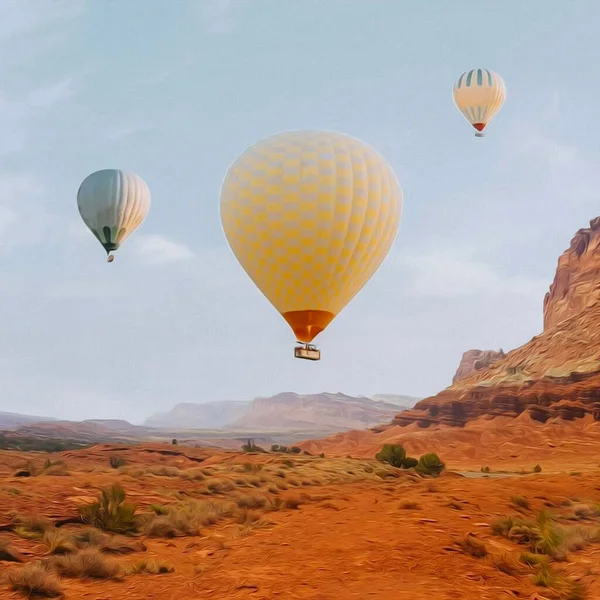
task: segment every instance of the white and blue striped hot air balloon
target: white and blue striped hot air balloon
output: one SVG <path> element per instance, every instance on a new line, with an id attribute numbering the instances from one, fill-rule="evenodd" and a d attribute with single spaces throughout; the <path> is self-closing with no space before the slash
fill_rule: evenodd
<path id="1" fill-rule="evenodd" d="M 108 263 L 112 261 L 115 257 L 109 253 L 116 251 L 126 238 L 138 228 L 147 216 L 150 206 L 150 191 L 146 183 L 136 174 L 115 169 L 98 170 L 88 176 L 82 183 L 77 194 L 77 202 L 80 215 L 85 223 L 106 250 Z"/>
<path id="2" fill-rule="evenodd" d="M 505 101 L 506 91 L 504 81 L 497 73 L 484 69 L 474 69 L 463 73 L 454 85 L 453 92 L 454 100 L 457 107 L 465 117 L 477 131 L 476 137 L 483 137 L 482 131 L 499 111 Z"/>

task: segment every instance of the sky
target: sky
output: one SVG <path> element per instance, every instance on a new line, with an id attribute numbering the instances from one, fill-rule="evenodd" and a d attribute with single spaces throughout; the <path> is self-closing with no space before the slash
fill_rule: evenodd
<path id="1" fill-rule="evenodd" d="M 600 3 L 595 0 L 574 2 L 453 0 L 303 0 L 299 2 L 275 0 L 4 0 L 0 5 L 0 310 L 0 410 L 72 419 L 121 418 L 137 423 L 180 402 L 243 400 L 283 392 L 393 393 L 427 397 L 449 385 L 463 352 L 471 348 L 511 350 L 542 331 L 542 299 L 553 278 L 558 258 L 576 231 L 600 214 L 597 104 L 600 91 L 598 71 Z M 336 130 L 360 138 L 377 149 L 392 165 L 405 195 L 399 236 L 378 273 L 315 341 L 323 352 L 320 363 L 293 359 L 294 336 L 286 323 L 248 278 L 227 246 L 219 218 L 220 185 L 231 162 L 253 142 L 280 131 L 303 128 Z M 103 249 L 80 219 L 76 203 L 77 187 L 90 172 L 115 167 L 139 173 L 152 190 L 152 205 L 147 220 L 107 265 Z M 480 140 L 453 104 L 452 85 L 463 71 L 478 67 L 496 70 L 506 82 L 508 100 Z"/>

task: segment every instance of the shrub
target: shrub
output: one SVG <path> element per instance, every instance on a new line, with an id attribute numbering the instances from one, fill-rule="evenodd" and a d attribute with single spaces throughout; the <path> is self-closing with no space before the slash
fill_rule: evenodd
<path id="1" fill-rule="evenodd" d="M 172 439 L 172 445 L 178 445 L 178 443 L 177 439 L 173 438 L 175 439 Z"/>
<path id="2" fill-rule="evenodd" d="M 20 556 L 17 552 L 11 545 L 8 540 L 0 537 L 0 561 L 15 562 L 23 562 Z"/>
<path id="3" fill-rule="evenodd" d="M 115 469 L 125 465 L 126 463 L 125 459 L 118 455 L 111 455 L 109 458 L 109 462 L 111 467 Z"/>
<path id="4" fill-rule="evenodd" d="M 77 546 L 75 540 L 72 536 L 65 532 L 55 528 L 51 528 L 45 532 L 42 539 L 47 548 L 47 554 L 69 554 L 77 551 Z"/>
<path id="5" fill-rule="evenodd" d="M 472 535 L 468 534 L 459 544 L 463 551 L 463 552 L 467 553 L 476 558 L 482 558 L 488 555 L 488 551 L 486 545 L 481 541 L 476 538 Z"/>
<path id="6" fill-rule="evenodd" d="M 10 588 L 21 593 L 28 598 L 37 597 L 53 598 L 63 596 L 63 593 L 58 578 L 53 574 L 49 572 L 41 562 L 37 562 L 28 564 L 21 568 L 12 570 L 7 573 L 7 578 Z"/>
<path id="7" fill-rule="evenodd" d="M 144 560 L 128 567 L 127 568 L 127 572 L 134 574 L 139 574 L 143 573 L 156 575 L 159 574 L 164 574 L 174 572 L 174 567 L 167 563 L 157 559 L 151 559 L 149 560 Z"/>
<path id="8" fill-rule="evenodd" d="M 445 465 L 435 453 L 428 453 L 420 457 L 416 470 L 423 475 L 438 476 L 445 469 Z"/>
<path id="9" fill-rule="evenodd" d="M 403 447 L 398 444 L 384 444 L 382 450 L 376 454 L 375 458 L 381 462 L 388 463 L 395 467 L 400 468 L 402 467 L 406 457 L 406 453 Z"/>
<path id="10" fill-rule="evenodd" d="M 292 446 L 290 449 L 290 452 L 294 454 L 299 454 L 302 452 L 300 448 L 296 446 Z"/>
<path id="11" fill-rule="evenodd" d="M 418 459 L 411 457 L 407 457 L 403 460 L 402 464 L 402 468 L 407 469 L 413 468 L 417 467 L 418 463 Z"/>
<path id="12" fill-rule="evenodd" d="M 98 550 L 88 549 L 75 554 L 56 557 L 50 559 L 49 565 L 62 576 L 76 578 L 109 579 L 115 579 L 119 577 L 121 569 L 117 563 L 105 559 Z"/>
<path id="13" fill-rule="evenodd" d="M 137 531 L 138 527 L 138 518 L 136 514 L 137 505 L 126 503 L 126 491 L 119 485 L 114 485 L 109 488 L 102 489 L 99 499 L 95 502 L 88 505 L 80 506 L 79 510 L 82 520 L 104 531 L 110 531 L 116 533 L 132 533 Z"/>
<path id="14" fill-rule="evenodd" d="M 512 495 L 511 500 L 512 505 L 516 507 L 521 508 L 528 510 L 530 509 L 530 503 L 528 499 L 521 496 L 513 496 Z"/>
<path id="15" fill-rule="evenodd" d="M 536 464 L 533 469 L 533 472 L 536 473 L 540 473 L 542 471 L 542 467 L 538 464 Z"/>
<path id="16" fill-rule="evenodd" d="M 17 525 L 14 529 L 15 533 L 21 537 L 27 539 L 40 539 L 47 530 L 51 529 L 54 525 L 48 518 L 38 515 L 30 515 L 26 517 L 17 517 Z"/>
<path id="17" fill-rule="evenodd" d="M 486 473 L 490 473 L 490 470 L 489 466 L 485 466 L 481 468 L 481 472 Z"/>

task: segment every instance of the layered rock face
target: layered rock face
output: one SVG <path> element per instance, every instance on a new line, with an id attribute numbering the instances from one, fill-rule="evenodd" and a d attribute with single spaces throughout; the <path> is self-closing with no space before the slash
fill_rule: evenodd
<path id="1" fill-rule="evenodd" d="M 570 247 L 559 259 L 555 277 L 549 291 L 544 298 L 544 331 L 556 326 L 562 321 L 578 313 L 583 309 L 600 299 L 600 216 L 590 221 L 590 227 L 579 230 L 571 241 Z"/>
<path id="2" fill-rule="evenodd" d="M 499 352 L 490 350 L 484 351 L 476 349 L 472 349 L 464 353 L 458 368 L 452 380 L 453 384 L 468 377 L 477 371 L 488 367 L 498 360 L 506 356 L 502 349 Z"/>
<path id="3" fill-rule="evenodd" d="M 544 331 L 526 344 L 494 360 L 493 354 L 466 352 L 450 387 L 433 397 L 425 399 L 415 405 L 414 409 L 398 413 L 392 424 L 404 426 L 416 423 L 423 428 L 437 423 L 460 427 L 474 419 L 484 416 L 516 416 L 527 411 L 533 420 L 544 422 L 555 417 L 567 420 L 579 418 L 588 414 L 600 421 L 600 217 L 591 221 L 589 228 L 579 230 L 559 260 L 555 278 L 544 300 Z M 483 369 L 480 360 L 492 361 Z"/>

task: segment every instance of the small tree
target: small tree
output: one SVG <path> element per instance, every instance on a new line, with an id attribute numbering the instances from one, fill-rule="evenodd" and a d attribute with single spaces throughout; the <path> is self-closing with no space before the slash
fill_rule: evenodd
<path id="1" fill-rule="evenodd" d="M 173 438 L 175 439 L 172 439 L 172 445 L 178 445 L 178 443 L 177 439 Z"/>
<path id="2" fill-rule="evenodd" d="M 438 476 L 445 468 L 445 464 L 440 459 L 438 455 L 434 453 L 428 453 L 420 457 L 416 470 L 423 475 Z"/>
<path id="3" fill-rule="evenodd" d="M 536 473 L 540 473 L 542 471 L 542 467 L 538 464 L 537 463 L 533 469 L 533 472 Z"/>
<path id="4" fill-rule="evenodd" d="M 406 453 L 403 447 L 398 444 L 384 444 L 382 450 L 374 457 L 381 462 L 388 463 L 397 468 L 401 468 L 406 458 Z"/>

